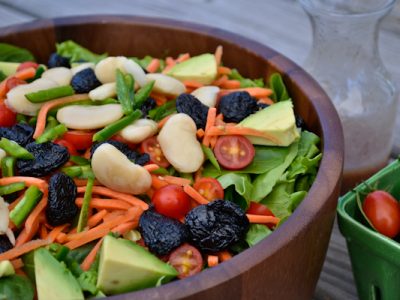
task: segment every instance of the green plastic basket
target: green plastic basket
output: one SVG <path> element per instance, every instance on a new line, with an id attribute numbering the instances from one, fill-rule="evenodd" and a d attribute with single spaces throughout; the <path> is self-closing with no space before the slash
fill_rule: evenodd
<path id="1" fill-rule="evenodd" d="M 383 300 L 393 300 L 400 299 L 400 243 L 384 236 L 372 230 L 363 218 L 357 204 L 355 191 L 351 191 L 339 199 L 338 212 L 338 222 L 340 230 L 346 240 L 350 256 L 358 293 L 360 299 Z M 400 161 L 396 160 L 366 181 L 370 185 L 379 189 L 383 189 L 391 193 L 396 199 L 400 199 Z M 368 188 L 365 184 L 361 184 L 354 190 L 367 192 Z"/>

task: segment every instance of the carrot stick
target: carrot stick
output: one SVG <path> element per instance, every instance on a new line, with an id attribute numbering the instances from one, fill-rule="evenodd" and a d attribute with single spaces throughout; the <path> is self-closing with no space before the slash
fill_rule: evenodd
<path id="1" fill-rule="evenodd" d="M 227 67 L 223 66 L 218 66 L 217 71 L 218 74 L 223 75 L 229 75 L 231 73 L 231 69 Z"/>
<path id="2" fill-rule="evenodd" d="M 134 222 L 128 222 L 121 224 L 117 226 L 113 229 L 112 230 L 113 233 L 116 233 L 122 235 L 128 232 L 133 229 L 135 229 L 138 225 L 138 221 Z"/>
<path id="3" fill-rule="evenodd" d="M 222 58 L 223 52 L 223 48 L 220 44 L 216 49 L 215 53 L 215 57 L 217 65 L 217 66 L 221 65 Z"/>
<path id="4" fill-rule="evenodd" d="M 174 61 L 177 63 L 180 63 L 189 59 L 190 59 L 190 54 L 188 53 L 183 53 L 185 54 L 180 54 L 178 58 Z"/>
<path id="5" fill-rule="evenodd" d="M 54 242 L 58 236 L 62 233 L 63 230 L 69 226 L 69 224 L 64 224 L 59 226 L 58 226 L 53 229 L 48 235 L 47 239 L 51 241 L 52 242 Z"/>
<path id="6" fill-rule="evenodd" d="M 152 73 L 156 73 L 160 66 L 160 60 L 156 58 L 153 58 L 146 68 L 147 72 Z"/>
<path id="7" fill-rule="evenodd" d="M 214 81 L 212 84 L 212 85 L 219 86 L 223 85 L 223 84 L 229 80 L 227 76 L 225 75 L 222 76 Z"/>
<path id="8" fill-rule="evenodd" d="M 162 176 L 154 175 L 152 173 L 152 187 L 155 189 L 159 189 L 167 185 L 169 185 L 168 184 Z"/>
<path id="9" fill-rule="evenodd" d="M 165 117 L 158 122 L 158 128 L 161 129 L 171 117 L 173 115 L 169 115 Z"/>
<path id="10" fill-rule="evenodd" d="M 16 258 L 24 254 L 43 246 L 50 244 L 50 241 L 37 239 L 38 240 L 33 240 L 26 243 L 20 246 L 16 247 L 13 248 L 7 251 L 0 254 L 0 261 L 5 260 L 11 260 Z"/>
<path id="11" fill-rule="evenodd" d="M 46 196 L 43 196 L 39 203 L 36 206 L 29 215 L 25 222 L 25 227 L 28 232 L 31 232 L 33 229 L 35 224 L 37 226 L 40 220 L 40 215 L 47 205 L 48 200 Z"/>
<path id="12" fill-rule="evenodd" d="M 248 219 L 250 223 L 266 224 L 273 224 L 275 225 L 279 223 L 281 219 L 273 216 L 258 215 L 250 214 L 246 214 Z"/>
<path id="13" fill-rule="evenodd" d="M 74 181 L 77 186 L 78 187 L 82 186 L 86 186 L 88 181 L 87 179 L 82 179 L 74 178 Z M 97 180 L 95 178 L 94 183 L 94 185 L 101 185 L 101 183 Z"/>
<path id="14" fill-rule="evenodd" d="M 88 271 L 95 260 L 96 258 L 96 256 L 102 244 L 103 240 L 103 238 L 99 240 L 86 257 L 83 261 L 80 266 L 83 271 Z"/>
<path id="15" fill-rule="evenodd" d="M 204 86 L 203 84 L 194 80 L 184 80 L 183 83 L 187 88 L 199 88 Z"/>
<path id="16" fill-rule="evenodd" d="M 48 232 L 46 226 L 42 224 L 40 227 L 39 231 L 39 235 L 41 239 L 47 239 L 48 235 Z"/>
<path id="17" fill-rule="evenodd" d="M 138 198 L 131 195 L 111 190 L 111 189 L 105 187 L 99 186 L 93 186 L 92 193 L 95 194 L 109 197 L 115 199 L 123 200 L 129 203 L 134 206 L 138 206 L 144 210 L 148 210 L 148 204 L 146 203 L 142 200 Z M 78 187 L 78 193 L 82 193 L 85 192 L 86 188 L 85 186 L 81 186 L 83 187 Z"/>
<path id="18" fill-rule="evenodd" d="M 159 169 L 160 167 L 156 164 L 147 164 L 149 165 L 145 165 L 144 167 L 148 172 L 152 172 Z"/>
<path id="19" fill-rule="evenodd" d="M 122 200 L 113 199 L 93 198 L 92 198 L 89 205 L 90 208 L 113 210 L 115 209 L 120 210 L 126 210 L 132 207 L 131 205 L 130 205 L 126 202 Z M 82 207 L 83 201 L 84 198 L 76 198 L 75 203 L 78 207 Z"/>
<path id="20" fill-rule="evenodd" d="M 126 215 L 126 210 L 114 210 L 114 211 L 107 213 L 108 214 L 104 216 L 103 219 L 104 222 L 107 222 L 114 219 L 115 217 L 124 215 L 125 213 Z"/>
<path id="21" fill-rule="evenodd" d="M 221 251 L 218 255 L 218 256 L 220 260 L 221 261 L 223 262 L 228 260 L 232 258 L 231 252 L 230 254 L 228 251 Z"/>
<path id="22" fill-rule="evenodd" d="M 197 191 L 192 187 L 189 185 L 185 185 L 183 189 L 184 189 L 184 193 L 185 192 L 194 200 L 200 204 L 207 204 L 210 202 Z"/>
<path id="23" fill-rule="evenodd" d="M 271 99 L 267 97 L 263 97 L 265 98 L 260 98 L 258 101 L 258 103 L 262 103 L 265 104 L 270 105 L 274 104 L 274 101 Z"/>
<path id="24" fill-rule="evenodd" d="M 167 57 L 165 61 L 167 66 L 174 66 L 176 63 L 176 61 L 171 57 Z"/>
<path id="25" fill-rule="evenodd" d="M 66 242 L 67 240 L 67 234 L 62 232 L 60 232 L 56 238 L 55 242 L 56 241 L 58 243 L 62 244 Z"/>
<path id="26" fill-rule="evenodd" d="M 19 71 L 14 74 L 13 77 L 23 80 L 29 79 L 34 77 L 36 74 L 36 69 L 32 67 L 31 67 Z"/>
<path id="27" fill-rule="evenodd" d="M 8 177 L 0 178 L 0 185 L 6 185 L 19 182 L 25 182 L 26 187 L 29 187 L 33 185 L 37 187 L 45 194 L 47 194 L 47 185 L 46 181 L 38 178 L 32 177 L 18 176 L 14 176 L 12 177 Z"/>
<path id="28" fill-rule="evenodd" d="M 244 135 L 260 137 L 267 139 L 275 143 L 275 144 L 279 144 L 279 140 L 278 140 L 273 136 L 264 132 L 249 128 L 236 126 L 212 126 L 206 133 L 206 135 L 214 136 L 227 135 Z"/>
<path id="29" fill-rule="evenodd" d="M 210 136 L 210 146 L 213 150 L 214 149 L 218 138 L 216 136 L 212 136 L 211 138 Z"/>
<path id="30" fill-rule="evenodd" d="M 258 87 L 250 87 L 248 88 L 238 88 L 234 89 L 222 90 L 219 92 L 219 96 L 221 97 L 231 93 L 233 92 L 242 91 L 246 91 L 253 97 L 258 98 L 262 98 L 267 97 L 273 94 L 273 92 L 271 89 Z"/>
<path id="31" fill-rule="evenodd" d="M 24 265 L 23 261 L 21 260 L 23 259 L 15 259 L 10 261 L 13 266 L 14 269 L 18 269 L 23 267 Z"/>
<path id="32" fill-rule="evenodd" d="M 88 219 L 88 223 L 87 224 L 89 228 L 91 228 L 98 225 L 104 217 L 108 214 L 107 210 L 104 209 L 98 212 Z"/>
<path id="33" fill-rule="evenodd" d="M 201 128 L 197 130 L 196 134 L 198 138 L 203 138 L 205 133 L 203 129 Z"/>
<path id="34" fill-rule="evenodd" d="M 240 81 L 236 80 L 227 80 L 227 81 L 221 84 L 220 87 L 226 89 L 236 89 L 240 88 L 241 84 Z"/>
<path id="35" fill-rule="evenodd" d="M 208 133 L 209 129 L 213 126 L 214 126 L 216 119 L 217 109 L 214 107 L 208 109 L 207 120 L 205 128 L 205 135 L 203 141 L 203 145 L 207 147 L 209 146 L 210 140 Z"/>
<path id="36" fill-rule="evenodd" d="M 36 127 L 33 137 L 34 138 L 36 139 L 38 137 L 43 133 L 46 126 L 46 120 L 48 111 L 58 106 L 69 103 L 79 101 L 87 100 L 88 98 L 88 94 L 78 94 L 74 95 L 60 98 L 47 102 L 40 108 L 37 120 Z"/>
<path id="37" fill-rule="evenodd" d="M 164 175 L 164 180 L 169 184 L 179 185 L 182 186 L 189 185 L 191 184 L 191 180 L 184 178 L 178 177 L 167 175 L 165 177 Z"/>
<path id="38" fill-rule="evenodd" d="M 214 267 L 218 265 L 219 264 L 219 260 L 218 256 L 214 255 L 208 255 L 207 257 L 207 261 L 208 267 Z"/>
<path id="39" fill-rule="evenodd" d="M 165 95 L 153 92 L 150 96 L 156 101 L 157 106 L 160 106 L 164 104 L 168 101 L 167 97 Z"/>

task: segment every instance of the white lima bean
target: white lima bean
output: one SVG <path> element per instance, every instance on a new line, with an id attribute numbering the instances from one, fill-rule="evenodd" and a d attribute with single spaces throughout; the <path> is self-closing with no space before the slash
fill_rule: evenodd
<path id="1" fill-rule="evenodd" d="M 17 86 L 11 90 L 7 93 L 5 102 L 8 107 L 15 112 L 31 116 L 35 116 L 40 108 L 44 103 L 31 103 L 25 96 L 25 94 L 53 88 L 59 86 L 56 82 L 52 80 L 44 78 L 41 78 L 36 80 L 31 83 Z"/>
<path id="2" fill-rule="evenodd" d="M 186 88 L 184 84 L 178 80 L 170 76 L 165 75 L 160 73 L 152 73 L 150 74 L 146 74 L 147 83 L 148 82 L 155 81 L 153 89 L 156 93 L 157 92 L 173 96 L 178 96 L 186 91 Z"/>
<path id="3" fill-rule="evenodd" d="M 220 90 L 220 88 L 215 86 L 204 86 L 194 90 L 191 94 L 194 96 L 201 102 L 205 105 L 209 107 L 215 107 L 216 105 L 217 97 Z"/>
<path id="4" fill-rule="evenodd" d="M 99 101 L 103 100 L 107 98 L 111 98 L 115 96 L 116 94 L 116 83 L 114 82 L 109 82 L 111 83 L 106 83 L 94 89 L 89 92 L 89 98 L 94 101 Z"/>
<path id="5" fill-rule="evenodd" d="M 95 68 L 95 64 L 90 62 L 85 62 L 87 63 L 81 63 L 72 68 L 71 69 L 72 75 L 74 75 L 85 69 L 89 68 L 93 69 Z"/>
<path id="6" fill-rule="evenodd" d="M 55 67 L 57 68 L 52 68 L 47 70 L 43 73 L 41 77 L 47 79 L 54 81 L 59 85 L 62 86 L 69 85 L 71 81 L 73 75 L 70 69 L 63 67 Z"/>
<path id="7" fill-rule="evenodd" d="M 66 127 L 73 129 L 84 130 L 88 130 L 101 128 L 106 126 L 120 119 L 123 115 L 122 109 L 120 104 L 107 104 L 105 105 L 72 105 L 64 107 L 58 110 L 56 118 L 61 123 L 65 124 Z"/>
<path id="8" fill-rule="evenodd" d="M 152 136 L 157 133 L 158 127 L 157 123 L 155 121 L 148 119 L 140 119 L 135 121 L 130 125 L 129 125 L 120 131 L 120 135 L 126 140 L 129 142 L 134 143 L 139 143 L 143 141 L 147 138 Z"/>
<path id="9" fill-rule="evenodd" d="M 132 162 L 119 150 L 110 144 L 104 143 L 97 148 L 93 154 L 91 162 L 94 174 L 101 183 L 107 187 L 116 191 L 133 194 L 141 194 L 145 192 L 150 188 L 152 180 L 149 172 L 143 167 Z"/>
<path id="10" fill-rule="evenodd" d="M 180 112 L 179 114 L 173 115 L 166 123 L 161 130 L 158 136 L 158 141 L 165 157 L 174 167 L 174 168 L 180 172 L 189 173 L 195 172 L 200 168 L 204 161 L 204 156 L 201 145 L 197 139 L 196 134 L 197 129 L 195 124 L 191 117 Z"/>

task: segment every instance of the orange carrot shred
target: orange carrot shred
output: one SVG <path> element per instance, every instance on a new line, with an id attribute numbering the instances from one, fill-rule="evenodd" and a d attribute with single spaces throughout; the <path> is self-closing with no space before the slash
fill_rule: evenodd
<path id="1" fill-rule="evenodd" d="M 61 243 L 62 244 L 66 242 L 67 238 L 67 234 L 62 232 L 61 233 L 60 232 L 56 238 L 56 242 L 58 243 Z"/>
<path id="2" fill-rule="evenodd" d="M 115 233 L 122 235 L 123 235 L 131 230 L 136 228 L 138 226 L 138 222 L 137 221 L 135 222 L 128 222 L 121 224 L 120 224 L 113 229 L 112 232 Z"/>
<path id="3" fill-rule="evenodd" d="M 185 185 L 183 189 L 191 198 L 200 204 L 207 204 L 210 202 L 204 197 L 197 191 L 192 187 L 189 185 Z"/>
<path id="4" fill-rule="evenodd" d="M 21 260 L 23 259 L 15 259 L 10 261 L 14 269 L 18 269 L 23 267 L 24 265 L 23 261 Z"/>
<path id="5" fill-rule="evenodd" d="M 11 260 L 17 258 L 22 255 L 38 248 L 50 244 L 50 241 L 37 239 L 38 240 L 32 240 L 20 246 L 16 247 L 13 248 L 7 251 L 0 254 L 0 261 L 5 260 Z"/>
<path id="6" fill-rule="evenodd" d="M 158 128 L 161 129 L 171 117 L 173 115 L 169 115 L 165 117 L 158 122 Z"/>
<path id="7" fill-rule="evenodd" d="M 152 73 L 156 73 L 160 66 L 160 60 L 156 58 L 153 58 L 146 68 L 147 72 Z"/>
<path id="8" fill-rule="evenodd" d="M 92 197 L 90 201 L 89 207 L 99 209 L 115 210 L 113 209 L 122 210 L 126 210 L 133 206 L 130 205 L 130 204 L 122 200 L 114 199 L 110 199 L 96 198 Z M 78 207 L 82 207 L 83 201 L 84 198 L 77 197 L 79 198 L 76 198 L 75 203 Z"/>
<path id="9" fill-rule="evenodd" d="M 46 226 L 42 224 L 40 227 L 39 231 L 39 235 L 41 239 L 47 239 L 48 235 L 48 232 Z"/>
<path id="10" fill-rule="evenodd" d="M 199 88 L 204 86 L 205 85 L 201 83 L 194 80 L 184 80 L 183 83 L 186 87 L 193 88 Z"/>
<path id="11" fill-rule="evenodd" d="M 40 215 L 47 205 L 48 200 L 46 196 L 44 196 L 32 211 L 29 215 L 25 222 L 25 227 L 28 232 L 30 232 L 34 229 L 31 228 L 34 228 L 34 225 L 38 225 L 40 219 Z"/>
<path id="12" fill-rule="evenodd" d="M 221 65 L 222 58 L 223 52 L 223 48 L 220 44 L 216 49 L 215 53 L 215 57 L 217 65 L 217 66 Z"/>
<path id="13" fill-rule="evenodd" d="M 102 244 L 103 240 L 103 238 L 99 240 L 86 257 L 83 261 L 80 266 L 83 271 L 88 271 L 95 260 L 96 258 L 96 256 Z"/>
<path id="14" fill-rule="evenodd" d="M 279 223 L 281 219 L 273 216 L 258 215 L 250 214 L 246 214 L 248 219 L 250 223 L 269 224 L 273 224 L 275 225 Z"/>
<path id="15" fill-rule="evenodd" d="M 151 96 L 156 102 L 157 106 L 160 106 L 164 104 L 168 101 L 167 97 L 165 95 L 153 92 L 152 94 L 151 92 Z"/>
<path id="16" fill-rule="evenodd" d="M 216 86 L 220 86 L 222 85 L 229 80 L 227 76 L 225 75 L 222 76 L 214 81 L 212 84 L 212 85 Z"/>
<path id="17" fill-rule="evenodd" d="M 228 75 L 233 71 L 229 68 L 224 66 L 218 66 L 217 70 L 218 74 L 223 75 Z"/>
<path id="18" fill-rule="evenodd" d="M 89 228 L 91 228 L 98 225 L 102 220 L 108 213 L 107 210 L 103 209 L 104 210 L 101 210 L 89 218 L 87 224 Z"/>
<path id="19" fill-rule="evenodd" d="M 218 256 L 220 260 L 221 261 L 223 262 L 228 260 L 232 258 L 232 254 L 227 251 L 222 251 L 218 253 Z"/>
<path id="20" fill-rule="evenodd" d="M 205 133 L 203 129 L 201 128 L 197 130 L 196 134 L 198 138 L 203 138 Z"/>
<path id="21" fill-rule="evenodd" d="M 47 186 L 48 186 L 45 180 L 33 177 L 18 176 L 14 176 L 12 177 L 8 177 L 0 178 L 0 185 L 6 185 L 19 182 L 25 182 L 25 185 L 28 187 L 33 185 L 37 187 L 45 194 L 47 194 Z"/>
<path id="22" fill-rule="evenodd" d="M 220 85 L 221 88 L 226 89 L 236 89 L 240 88 L 241 84 L 240 81 L 236 80 L 228 80 L 224 82 Z"/>
<path id="23" fill-rule="evenodd" d="M 182 186 L 188 185 L 192 182 L 189 179 L 178 177 L 167 175 L 162 177 L 164 178 L 164 180 L 169 184 L 179 185 Z"/>
<path id="24" fill-rule="evenodd" d="M 207 261 L 208 267 L 214 267 L 218 265 L 219 264 L 219 260 L 218 256 L 214 255 L 208 255 L 207 257 Z"/>
<path id="25" fill-rule="evenodd" d="M 274 104 L 274 101 L 268 97 L 263 97 L 265 98 L 260 98 L 258 102 L 258 103 L 262 103 L 265 104 L 270 105 Z"/>
<path id="26" fill-rule="evenodd" d="M 152 187 L 157 190 L 167 185 L 169 185 L 168 184 L 162 176 L 152 174 Z"/>
<path id="27" fill-rule="evenodd" d="M 144 167 L 148 172 L 152 172 L 159 169 L 160 167 L 156 164 L 147 164 L 149 165 L 145 165 Z"/>
<path id="28" fill-rule="evenodd" d="M 68 224 L 64 224 L 59 226 L 58 226 L 53 229 L 48 235 L 47 239 L 51 241 L 52 242 L 54 242 L 58 236 L 62 233 L 63 230 L 69 226 Z"/>
<path id="29" fill-rule="evenodd" d="M 221 97 L 224 96 L 233 92 L 242 91 L 246 91 L 253 97 L 258 98 L 262 98 L 270 96 L 274 93 L 273 92 L 271 89 L 258 87 L 248 87 L 250 88 L 246 88 L 226 89 L 224 91 L 224 89 L 219 92 L 219 96 Z"/>
<path id="30" fill-rule="evenodd" d="M 208 109 L 207 120 L 205 130 L 205 135 L 203 141 L 203 145 L 207 147 L 209 146 L 210 140 L 208 133 L 209 129 L 213 126 L 214 126 L 216 119 L 217 109 L 214 107 Z"/>
<path id="31" fill-rule="evenodd" d="M 185 54 L 180 54 L 178 58 L 174 61 L 177 63 L 180 63 L 189 59 L 190 59 L 190 54 L 188 53 L 183 53 Z"/>
<path id="32" fill-rule="evenodd" d="M 267 139 L 279 145 L 279 140 L 275 137 L 267 133 L 263 132 L 253 129 L 245 127 L 233 126 L 212 126 L 206 133 L 206 135 L 214 136 L 227 135 L 244 135 L 260 137 Z"/>

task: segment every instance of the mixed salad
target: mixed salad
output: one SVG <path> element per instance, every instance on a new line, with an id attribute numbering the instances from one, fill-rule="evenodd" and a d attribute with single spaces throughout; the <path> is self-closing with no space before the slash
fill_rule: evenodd
<path id="1" fill-rule="evenodd" d="M 245 78 L 236 70 L 222 64 L 222 46 L 215 52 L 192 56 L 188 53 L 163 59 L 147 56 L 143 58 L 96 54 L 70 40 L 56 45 L 56 52 L 51 55 L 47 65 L 39 64 L 28 50 L 0 43 L 0 157 L 1 163 L 0 198 L 0 299 L 33 299 L 36 292 L 39 299 L 82 299 L 122 293 L 160 285 L 171 280 L 182 279 L 219 264 L 264 239 L 288 218 L 306 195 L 315 178 L 322 155 L 318 147 L 319 137 L 308 131 L 302 119 L 295 115 L 291 99 L 280 75 L 272 74 L 268 80 Z"/>

